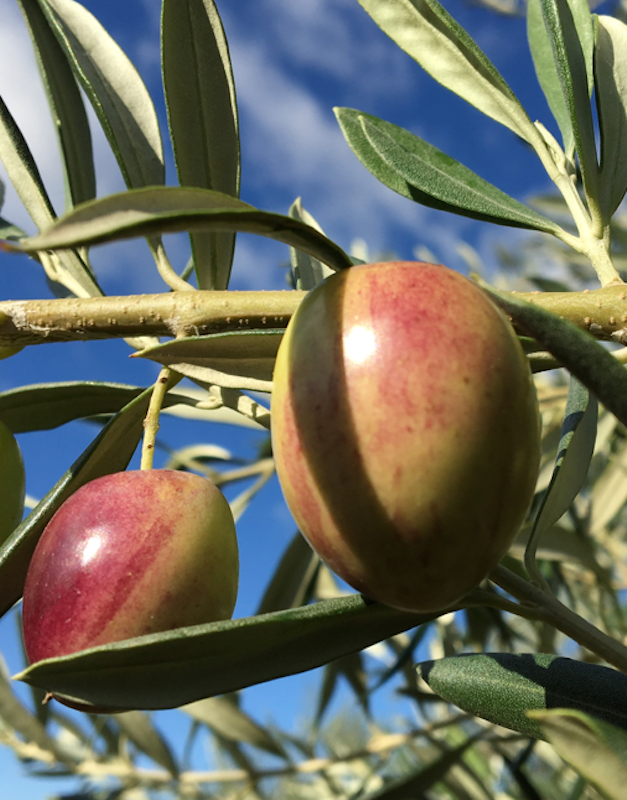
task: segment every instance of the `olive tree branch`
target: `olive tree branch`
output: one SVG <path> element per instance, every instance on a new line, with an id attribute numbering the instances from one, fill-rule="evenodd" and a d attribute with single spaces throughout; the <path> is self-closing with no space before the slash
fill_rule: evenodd
<path id="1" fill-rule="evenodd" d="M 521 609 L 526 608 L 533 609 L 536 618 L 549 624 L 624 673 L 627 673 L 627 647 L 603 632 L 567 607 L 551 593 L 520 577 L 502 565 L 498 565 L 489 576 L 490 580 L 514 597 L 522 604 Z"/>
<path id="2" fill-rule="evenodd" d="M 277 291 L 175 291 L 159 294 L 101 297 L 6 301 L 0 302 L 0 348 L 15 347 L 49 342 L 80 341 L 141 336 L 182 336 L 201 335 L 232 330 L 284 328 L 306 294 L 300 290 Z M 514 293 L 519 297 L 559 315 L 598 338 L 627 345 L 627 286 L 622 283 L 590 291 L 564 292 Z"/>

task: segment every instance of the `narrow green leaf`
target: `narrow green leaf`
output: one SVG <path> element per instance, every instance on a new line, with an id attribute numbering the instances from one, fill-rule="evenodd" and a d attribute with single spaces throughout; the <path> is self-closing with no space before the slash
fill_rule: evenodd
<path id="1" fill-rule="evenodd" d="M 233 701 L 232 696 L 206 698 L 184 706 L 180 709 L 196 720 L 206 725 L 217 734 L 226 739 L 236 742 L 248 744 L 285 759 L 285 753 L 282 748 L 271 735 L 268 730 L 257 723 L 251 716 L 246 713 Z"/>
<path id="2" fill-rule="evenodd" d="M 56 215 L 31 152 L 18 126 L 2 98 L 0 96 L 0 158 L 8 176 L 25 208 L 39 230 L 47 228 L 54 219 Z"/>
<path id="3" fill-rule="evenodd" d="M 333 272 L 318 260 L 291 246 L 290 257 L 294 285 L 296 289 L 309 291 Z M 291 206 L 288 213 L 290 217 L 298 220 L 316 229 L 321 233 L 325 233 L 316 221 L 302 206 L 300 197 Z"/>
<path id="4" fill-rule="evenodd" d="M 599 193 L 599 201 L 605 217 L 609 219 L 616 210 L 624 197 L 627 186 L 627 24 L 613 17 L 601 15 L 597 19 L 597 43 L 595 53 L 595 77 L 596 97 L 600 128 L 601 154 Z"/>
<path id="5" fill-rule="evenodd" d="M 336 270 L 351 266 L 350 260 L 340 247 L 306 224 L 282 215 L 259 210 L 235 198 L 220 193 L 194 188 L 154 187 L 132 190 L 83 204 L 64 216 L 54 225 L 40 235 L 20 243 L 26 252 L 72 247 L 122 239 L 188 230 L 239 230 L 269 237 L 301 249 L 313 255 Z"/>
<path id="6" fill-rule="evenodd" d="M 597 200 L 597 180 L 598 168 L 593 119 L 588 86 L 588 77 L 586 61 L 571 9 L 567 0 L 540 0 L 545 24 L 551 43 L 558 76 L 567 110 L 570 118 L 574 139 L 586 192 L 589 198 Z M 588 26 L 592 32 L 592 20 L 588 11 Z"/>
<path id="7" fill-rule="evenodd" d="M 112 383 L 84 381 L 28 385 L 0 393 L 0 419 L 15 433 L 51 429 L 74 420 L 116 413 L 146 390 L 140 387 Z M 188 415 L 207 419 L 207 412 L 194 408 L 200 400 L 180 390 L 168 392 L 163 405 L 166 412 L 173 406 L 187 405 Z M 175 415 L 186 416 L 180 409 L 176 409 Z"/>
<path id="8" fill-rule="evenodd" d="M 452 158 L 423 140 L 404 130 L 378 120 L 374 122 L 362 115 L 359 120 L 367 141 L 381 161 L 404 182 L 406 190 L 413 200 L 429 206 L 494 223 L 527 228 L 554 233 L 559 228 L 555 223 L 520 203 L 492 185 Z M 381 180 L 381 175 L 374 173 Z"/>
<path id="9" fill-rule="evenodd" d="M 99 435 L 33 510 L 12 535 L 0 548 L 0 615 L 4 614 L 21 596 L 25 577 L 29 562 L 37 542 L 49 520 L 60 505 L 75 491 L 86 483 L 100 476 L 124 470 L 127 466 L 141 438 L 144 419 L 148 406 L 152 389 L 150 388 L 126 405 L 107 425 Z"/>
<path id="10" fill-rule="evenodd" d="M 537 78 L 561 132 L 565 153 L 570 160 L 574 160 L 575 141 L 571 118 L 566 103 L 559 78 L 551 44 L 547 31 L 542 12 L 541 0 L 528 0 L 527 9 L 527 35 Z"/>
<path id="11" fill-rule="evenodd" d="M 544 531 L 554 525 L 569 508 L 585 482 L 592 457 L 596 438 L 598 415 L 598 404 L 585 387 L 575 378 L 571 378 L 569 392 L 553 474 L 534 521 L 532 536 L 541 537 Z"/>
<path id="12" fill-rule="evenodd" d="M 162 55 L 163 81 L 171 136 L 180 184 L 213 190 L 237 197 L 239 193 L 240 167 L 240 147 L 235 89 L 227 42 L 214 0 L 164 0 L 162 7 Z M 225 289 L 228 285 L 235 243 L 235 233 L 229 231 L 217 233 L 194 233 L 190 236 L 199 289 Z"/>
<path id="13" fill-rule="evenodd" d="M 136 187 L 162 184 L 164 180 L 164 159 L 157 115 L 150 95 L 135 68 L 126 55 L 92 14 L 75 0 L 38 0 L 60 44 L 71 64 L 75 75 L 83 88 L 94 109 L 116 158 L 127 186 Z"/>
<path id="14" fill-rule="evenodd" d="M 538 141 L 538 133 L 517 98 L 492 63 L 467 33 L 436 0 L 359 0 L 360 4 L 370 15 L 381 29 L 402 49 L 420 64 L 430 75 L 447 88 L 460 96 L 488 116 L 504 125 L 532 144 Z"/>
<path id="15" fill-rule="evenodd" d="M 117 715 L 115 720 L 122 731 L 135 746 L 154 761 L 167 769 L 175 778 L 178 774 L 178 767 L 168 742 L 157 730 L 147 714 L 137 711 L 130 711 L 123 714 Z"/>
<path id="16" fill-rule="evenodd" d="M 583 711 L 612 724 L 627 729 L 627 676 L 610 668 L 544 653 L 519 655 L 504 653 L 480 654 L 469 654 L 420 663 L 417 672 L 437 695 L 466 711 L 487 720 L 535 738 L 545 738 L 541 726 L 527 715 L 528 711 L 555 708 L 568 708 Z"/>
<path id="17" fill-rule="evenodd" d="M 28 26 L 53 118 L 54 126 L 59 140 L 66 185 L 66 206 L 71 206 L 94 198 L 96 194 L 96 182 L 90 129 L 82 98 L 66 56 L 59 44 L 37 0 L 17 0 Z"/>
<path id="18" fill-rule="evenodd" d="M 243 386 L 242 379 L 246 379 L 246 385 L 251 386 L 250 381 L 255 381 L 262 391 L 269 391 L 277 352 L 285 330 L 263 330 L 235 331 L 196 337 L 177 339 L 158 346 L 135 353 L 134 357 L 147 358 L 180 371 L 187 365 L 202 368 L 204 373 L 203 382 L 210 383 L 231 388 L 239 388 Z M 200 375 L 199 371 L 194 371 L 195 375 Z"/>
<path id="19" fill-rule="evenodd" d="M 510 293 L 500 291 L 484 286 L 494 300 L 526 334 L 534 338 L 583 384 L 594 393 L 599 401 L 624 424 L 627 424 L 627 371 L 612 355 L 587 333 L 557 315 L 516 297 Z"/>
<path id="20" fill-rule="evenodd" d="M 237 690 L 247 686 L 312 669 L 432 619 L 434 615 L 398 611 L 355 595 L 348 597 L 324 601 L 297 609 L 281 611 L 259 616 L 179 629 L 104 646 L 71 656 L 39 662 L 21 673 L 17 678 L 59 694 L 91 703 L 120 709 L 177 707 L 204 698 Z"/>
<path id="21" fill-rule="evenodd" d="M 56 216 L 35 162 L 26 142 L 8 109 L 0 96 L 0 159 L 20 199 L 39 230 L 49 228 Z M 69 251 L 62 254 L 62 258 L 56 254 L 41 253 L 37 255 L 50 279 L 59 282 L 75 294 L 83 296 L 102 294 L 90 269 L 76 252 Z"/>
<path id="22" fill-rule="evenodd" d="M 310 598 L 313 585 L 320 563 L 319 557 L 301 534 L 297 531 L 284 552 L 274 573 L 267 586 L 256 613 L 261 614 L 300 606 L 305 604 Z"/>
<path id="23" fill-rule="evenodd" d="M 62 382 L 64 383 L 36 384 L 21 387 L 0 393 L 0 419 L 15 433 L 51 429 L 76 419 L 102 414 L 118 412 L 121 408 L 143 392 L 143 388 L 118 384 L 95 382 Z"/>
<path id="24" fill-rule="evenodd" d="M 555 709 L 544 711 L 534 711 L 529 714 L 541 727 L 547 740 L 551 743 L 560 756 L 611 800 L 623 800 L 627 783 L 627 735 L 624 731 L 581 712 L 563 709 Z"/>

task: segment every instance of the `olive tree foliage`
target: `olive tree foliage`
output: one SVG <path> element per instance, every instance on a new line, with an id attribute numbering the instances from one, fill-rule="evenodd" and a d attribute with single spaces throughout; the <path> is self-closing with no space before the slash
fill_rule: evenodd
<path id="1" fill-rule="evenodd" d="M 358 0 L 363 8 L 393 41 L 439 82 L 525 141 L 555 185 L 555 195 L 525 206 L 421 138 L 385 121 L 346 107 L 334 111 L 351 150 L 382 183 L 413 202 L 487 222 L 538 232 L 515 256 L 504 250 L 498 288 L 483 286 L 513 320 L 535 374 L 543 426 L 543 456 L 533 508 L 506 557 L 482 585 L 437 615 L 400 612 L 344 590 L 297 532 L 268 579 L 254 616 L 119 642 L 26 667 L 18 677 L 33 689 L 30 703 L 14 692 L 6 671 L 0 674 L 0 740 L 36 775 L 78 776 L 83 798 L 202 797 L 391 798 L 622 798 L 627 780 L 627 623 L 621 591 L 627 578 L 627 435 L 627 287 L 624 282 L 627 230 L 621 206 L 627 185 L 627 26 L 616 17 L 592 14 L 585 0 L 528 0 L 528 35 L 536 72 L 560 131 L 559 143 L 544 124 L 532 120 L 490 59 L 436 0 Z M 89 382 L 26 385 L 0 394 L 0 420 L 13 434 L 57 427 L 78 419 L 97 420 L 98 436 L 17 527 L 5 524 L 0 553 L 0 606 L 5 614 L 19 601 L 30 556 L 49 518 L 73 491 L 98 476 L 126 469 L 146 429 L 144 449 L 153 447 L 158 412 L 197 418 L 198 445 L 173 452 L 168 465 L 208 475 L 222 486 L 248 481 L 231 503 L 238 518 L 274 473 L 269 447 L 245 464 L 211 442 L 213 422 L 268 429 L 273 360 L 284 329 L 306 291 L 334 271 L 349 268 L 356 261 L 330 240 L 297 200 L 285 216 L 257 209 L 238 199 L 240 160 L 236 93 L 225 36 L 214 0 L 162 0 L 162 64 L 169 133 L 180 185 L 165 186 L 163 144 L 152 99 L 130 61 L 97 20 L 76 0 L 16 0 L 30 32 L 57 131 L 66 184 L 66 212 L 57 218 L 31 152 L 7 106 L 0 99 L 0 159 L 39 233 L 29 238 L 8 220 L 0 219 L 5 248 L 29 254 L 47 275 L 51 298 L 0 301 L 0 355 L 9 359 L 24 347 L 64 341 L 123 337 L 137 356 L 159 363 L 161 396 L 150 387 Z M 262 724 L 243 709 L 246 687 L 323 666 L 315 719 L 301 734 Z M 161 295 L 105 297 L 89 260 L 92 245 L 144 236 L 166 289 Z M 236 232 L 272 237 L 289 246 L 294 291 L 227 292 Z M 97 199 L 92 148 L 84 98 L 91 104 L 127 184 L 127 191 Z M 111 716 L 70 714 L 55 703 L 41 704 L 45 691 L 129 711 Z M 183 752 L 161 732 L 150 711 L 177 708 L 189 731 Z M 392 684 L 404 699 L 405 718 L 391 720 L 372 711 L 377 692 Z M 192 257 L 188 265 L 170 263 L 161 236 L 182 230 L 190 235 Z M 329 704 L 339 684 L 349 686 L 360 710 L 328 718 Z M 197 741 L 212 741 L 216 763 L 204 772 L 186 759 Z M 18 480 L 0 484 L 2 514 L 22 491 Z M 428 644 L 431 659 L 415 663 Z"/>

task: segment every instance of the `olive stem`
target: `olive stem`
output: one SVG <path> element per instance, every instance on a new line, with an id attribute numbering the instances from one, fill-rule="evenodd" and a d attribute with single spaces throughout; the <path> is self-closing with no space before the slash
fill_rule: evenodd
<path id="1" fill-rule="evenodd" d="M 489 576 L 492 581 L 526 606 L 532 607 L 537 613 L 536 617 L 551 625 L 622 672 L 627 674 L 627 647 L 603 632 L 567 607 L 552 594 L 519 576 L 502 565 L 498 565 Z"/>
<path id="2" fill-rule="evenodd" d="M 144 422 L 144 431 L 140 466 L 140 470 L 151 470 L 153 466 L 156 438 L 160 426 L 159 421 L 160 413 L 166 393 L 181 380 L 183 376 L 167 367 L 163 367 L 154 385 L 148 410 Z"/>

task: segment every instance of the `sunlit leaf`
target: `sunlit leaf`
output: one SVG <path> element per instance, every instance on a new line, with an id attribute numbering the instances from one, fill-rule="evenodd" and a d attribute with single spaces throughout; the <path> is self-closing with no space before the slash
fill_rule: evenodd
<path id="1" fill-rule="evenodd" d="M 310 290 L 333 272 L 318 260 L 295 248 L 290 247 L 290 257 L 294 287 L 300 290 Z M 289 216 L 317 229 L 322 233 L 324 233 L 314 218 L 303 207 L 299 197 L 289 209 Z"/>
<path id="2" fill-rule="evenodd" d="M 90 130 L 84 105 L 76 82 L 66 56 L 46 19 L 38 0 L 17 0 L 26 20 L 35 49 L 42 79 L 47 93 L 56 133 L 59 139 L 66 184 L 66 204 L 70 206 L 94 198 L 96 193 L 96 183 Z"/>
<path id="3" fill-rule="evenodd" d="M 74 0 L 39 0 L 75 73 L 94 109 L 116 158 L 127 186 L 136 187 L 161 184 L 164 179 L 164 161 L 158 119 L 149 93 L 132 63 L 106 30 L 84 6 Z"/>
<path id="4" fill-rule="evenodd" d="M 627 783 L 627 736 L 626 732 L 582 712 L 565 709 L 530 712 L 530 717 L 540 725 L 546 738 L 560 755 L 604 794 L 610 800 L 622 800 L 625 795 L 625 787 Z"/>
<path id="5" fill-rule="evenodd" d="M 38 169 L 31 152 L 18 126 L 6 105 L 0 96 L 0 156 L 3 166 L 21 201 L 36 225 L 40 230 L 49 226 L 56 216 Z"/>
<path id="6" fill-rule="evenodd" d="M 491 62 L 467 33 L 436 0 L 359 0 L 360 4 L 369 13 L 380 28 L 440 83 L 466 100 L 485 114 L 511 129 L 522 138 L 532 143 L 538 139 L 537 132 L 515 95 Z"/>
<path id="7" fill-rule="evenodd" d="M 239 137 L 235 90 L 227 43 L 218 12 L 213 0 L 165 0 L 162 5 L 162 49 L 163 81 L 171 136 L 180 184 L 213 190 L 238 197 L 240 168 Z M 199 289 L 222 289 L 227 288 L 236 237 L 231 231 L 216 233 L 192 233 L 191 241 Z"/>

